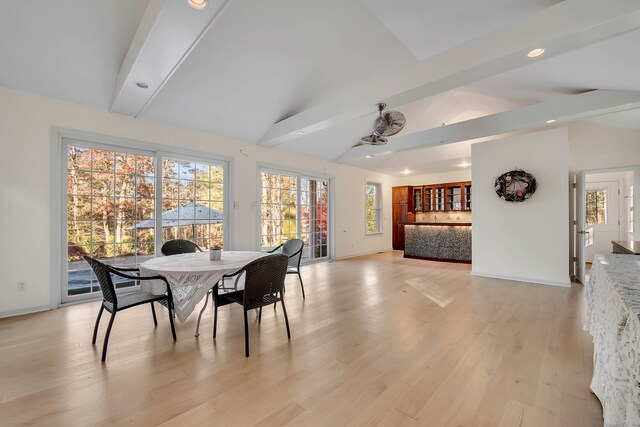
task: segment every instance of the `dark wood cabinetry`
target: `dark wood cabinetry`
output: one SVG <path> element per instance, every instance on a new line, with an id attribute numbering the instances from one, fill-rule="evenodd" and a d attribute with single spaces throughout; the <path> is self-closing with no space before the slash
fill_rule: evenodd
<path id="1" fill-rule="evenodd" d="M 393 249 L 400 250 L 404 250 L 404 227 L 400 222 L 415 221 L 415 216 L 413 212 L 413 200 L 414 195 L 413 191 L 413 187 L 410 186 L 392 187 L 392 223 L 393 227 L 392 242 Z"/>
<path id="2" fill-rule="evenodd" d="M 448 211 L 460 211 L 471 210 L 471 182 L 458 182 L 456 183 L 448 183 L 433 185 L 416 187 L 412 187 L 412 192 L 413 212 Z"/>
<path id="3" fill-rule="evenodd" d="M 393 249 L 404 250 L 405 242 L 404 226 L 401 222 L 415 222 L 415 213 L 436 211 L 440 212 L 453 211 L 471 211 L 471 182 L 458 182 L 424 186 L 400 186 L 392 188 L 392 223 L 393 227 L 392 240 Z"/>

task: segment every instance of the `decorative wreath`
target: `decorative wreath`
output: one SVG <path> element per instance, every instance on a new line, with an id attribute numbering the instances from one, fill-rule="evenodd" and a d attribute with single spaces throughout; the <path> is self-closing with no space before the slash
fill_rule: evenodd
<path id="1" fill-rule="evenodd" d="M 503 200 L 510 202 L 521 202 L 530 198 L 534 193 L 537 187 L 536 180 L 534 176 L 522 170 L 516 169 L 498 176 L 495 181 L 495 190 L 497 195 Z"/>

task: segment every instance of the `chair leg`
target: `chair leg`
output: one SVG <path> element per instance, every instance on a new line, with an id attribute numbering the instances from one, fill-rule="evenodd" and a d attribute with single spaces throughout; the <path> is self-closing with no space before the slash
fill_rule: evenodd
<path id="1" fill-rule="evenodd" d="M 213 339 L 217 338 L 216 337 L 217 326 L 218 314 L 218 309 L 217 300 L 214 295 L 212 299 L 213 300 L 214 310 L 214 314 L 213 333 Z"/>
<path id="2" fill-rule="evenodd" d="M 150 305 L 151 305 L 151 309 L 153 317 L 155 327 L 157 327 L 157 319 L 155 310 L 154 306 L 154 302 L 151 302 Z"/>
<path id="3" fill-rule="evenodd" d="M 109 339 L 113 323 L 116 316 L 116 311 L 114 311 L 111 316 L 106 333 L 103 345 L 102 359 L 102 363 L 106 361 L 106 357 L 108 344 Z"/>
<path id="4" fill-rule="evenodd" d="M 245 339 L 245 356 L 249 358 L 249 340 L 248 327 L 247 312 L 248 311 L 244 310 L 244 319 Z"/>
<path id="5" fill-rule="evenodd" d="M 103 304 L 100 308 L 96 321 L 93 334 L 92 343 L 95 346 L 97 334 L 100 320 L 104 309 L 104 305 Z"/>
<path id="6" fill-rule="evenodd" d="M 259 307 L 258 318 L 258 323 L 261 323 L 262 307 Z"/>
<path id="7" fill-rule="evenodd" d="M 298 270 L 297 274 L 299 278 L 302 292 L 303 298 L 304 300 L 305 298 L 305 294 L 304 287 L 300 272 Z"/>
<path id="8" fill-rule="evenodd" d="M 176 335 L 174 321 L 174 316 L 172 316 L 172 312 L 176 312 L 173 308 L 173 301 L 168 301 L 168 307 L 171 307 L 168 312 L 172 335 L 174 341 L 176 341 Z"/>
<path id="9" fill-rule="evenodd" d="M 285 306 L 284 301 L 282 298 L 280 302 L 281 302 L 286 324 L 288 338 L 290 339 L 291 338 L 290 329 L 289 325 L 288 318 Z"/>
<path id="10" fill-rule="evenodd" d="M 280 293 L 280 297 L 283 298 L 284 298 L 284 296 L 285 290 L 284 285 Z M 274 310 L 276 310 L 277 306 L 277 300 L 274 304 Z"/>

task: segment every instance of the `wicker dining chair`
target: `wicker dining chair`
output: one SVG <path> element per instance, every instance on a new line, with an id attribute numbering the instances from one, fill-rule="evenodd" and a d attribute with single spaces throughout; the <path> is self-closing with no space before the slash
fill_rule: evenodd
<path id="1" fill-rule="evenodd" d="M 303 298 L 305 298 L 305 292 L 300 270 L 300 265 L 304 243 L 301 239 L 291 239 L 271 250 L 269 253 L 274 253 L 281 249 L 281 253 L 286 255 L 289 257 L 288 262 L 287 274 L 297 274 L 299 279 Z"/>
<path id="2" fill-rule="evenodd" d="M 176 334 L 172 315 L 173 307 L 173 300 L 170 287 L 165 277 L 161 276 L 142 276 L 125 273 L 128 272 L 139 272 L 139 268 L 123 268 L 107 265 L 89 256 L 84 256 L 84 258 L 90 265 L 98 279 L 103 295 L 103 301 L 97 317 L 93 333 L 92 344 L 95 345 L 99 324 L 102 314 L 105 309 L 111 314 L 111 316 L 104 339 L 102 355 L 102 362 L 105 362 L 106 358 L 108 343 L 111 331 L 117 312 L 146 303 L 150 303 L 154 324 L 157 328 L 157 319 L 153 302 L 158 302 L 168 308 L 169 312 L 169 319 L 173 340 L 176 341 Z M 163 280 L 166 284 L 166 294 L 156 295 L 146 292 L 141 291 L 119 294 L 116 293 L 111 274 L 137 281 L 152 280 Z"/>
<path id="3" fill-rule="evenodd" d="M 213 338 L 216 338 L 218 314 L 218 307 L 235 303 L 243 306 L 244 318 L 245 346 L 245 356 L 249 357 L 249 338 L 247 312 L 253 309 L 260 309 L 259 321 L 261 318 L 261 310 L 263 306 L 269 305 L 280 302 L 282 306 L 288 338 L 291 338 L 289 323 L 285 305 L 282 296 L 288 261 L 288 257 L 283 254 L 274 254 L 252 261 L 234 274 L 245 274 L 245 284 L 243 290 L 220 294 L 215 286 L 213 292 L 214 310 Z"/>
<path id="4" fill-rule="evenodd" d="M 166 242 L 162 245 L 161 249 L 161 253 L 166 256 L 181 254 L 190 253 L 194 253 L 198 251 L 202 252 L 202 249 L 195 243 L 189 240 L 183 239 L 174 239 Z"/>

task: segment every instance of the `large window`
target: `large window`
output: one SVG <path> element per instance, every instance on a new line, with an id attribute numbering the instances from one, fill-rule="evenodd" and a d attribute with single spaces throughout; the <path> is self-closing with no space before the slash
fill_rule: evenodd
<path id="1" fill-rule="evenodd" d="M 81 298 L 89 298 L 100 291 L 97 280 L 82 256 L 89 255 L 111 265 L 134 266 L 156 255 L 164 241 L 175 238 L 183 238 L 196 241 L 203 249 L 213 245 L 223 245 L 225 217 L 224 196 L 225 164 L 221 163 L 162 157 L 155 152 L 112 147 L 64 139 L 64 152 L 66 157 L 65 188 L 66 235 L 65 239 L 66 257 L 61 301 L 66 302 Z M 117 289 L 135 286 L 134 281 L 114 278 Z M 156 215 L 156 208 L 163 210 L 160 215 Z"/>
<path id="2" fill-rule="evenodd" d="M 329 181 L 295 174 L 267 171 L 261 171 L 260 176 L 260 191 L 261 195 L 260 216 L 260 244 L 261 250 L 268 250 L 276 247 L 284 241 L 290 239 L 299 238 L 304 241 L 303 259 L 319 259 L 328 257 L 329 203 Z"/>
<path id="3" fill-rule="evenodd" d="M 381 184 L 377 183 L 367 182 L 366 187 L 366 198 L 365 202 L 366 216 L 366 234 L 382 233 L 381 208 L 382 204 L 381 199 Z"/>

